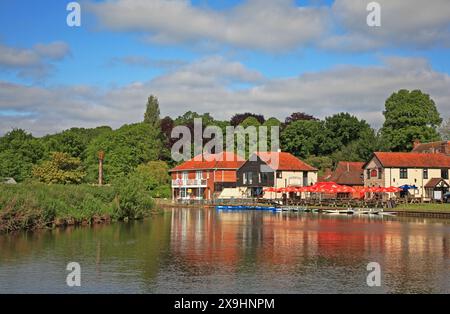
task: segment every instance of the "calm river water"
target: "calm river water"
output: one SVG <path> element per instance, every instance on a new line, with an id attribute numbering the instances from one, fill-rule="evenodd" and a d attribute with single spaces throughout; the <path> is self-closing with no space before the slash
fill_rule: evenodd
<path id="1" fill-rule="evenodd" d="M 212 209 L 173 209 L 146 221 L 28 233 L 0 237 L 0 293 L 22 292 L 27 293 L 432 293 L 450 293 L 450 220 L 332 216 L 313 214 L 254 212 L 219 212 Z M 369 272 L 366 268 L 369 262 L 380 263 L 382 271 L 382 286 L 373 288 L 367 286 L 366 279 Z M 81 287 L 69 288 L 66 284 L 68 262 L 78 262 L 81 266 Z"/>

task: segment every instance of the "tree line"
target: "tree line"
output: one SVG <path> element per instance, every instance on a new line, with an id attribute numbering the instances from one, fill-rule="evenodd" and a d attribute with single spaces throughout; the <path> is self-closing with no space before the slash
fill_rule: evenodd
<path id="1" fill-rule="evenodd" d="M 283 151 L 289 152 L 322 170 L 333 167 L 338 161 L 367 161 L 374 151 L 410 151 L 414 140 L 425 142 L 449 139 L 449 120 L 443 121 L 432 98 L 419 90 L 401 90 L 392 94 L 386 101 L 383 113 L 385 120 L 381 130 L 374 130 L 367 122 L 348 113 L 339 113 L 320 119 L 311 114 L 299 112 L 293 113 L 282 121 L 274 117 L 267 118 L 260 114 L 248 113 L 237 113 L 228 120 L 218 120 L 208 113 L 200 113 L 189 111 L 175 118 L 168 116 L 161 118 L 158 98 L 152 95 L 148 99 L 143 121 L 123 126 L 115 130 L 107 126 L 102 126 L 95 128 L 72 128 L 59 133 L 38 138 L 21 129 L 13 129 L 0 138 L 0 178 L 11 177 L 17 181 L 36 180 L 47 183 L 75 184 L 96 182 L 98 174 L 98 151 L 105 152 L 104 168 L 105 183 L 112 183 L 116 180 L 126 177 L 141 179 L 155 197 L 170 197 L 170 178 L 167 171 L 174 165 L 170 153 L 172 145 L 177 139 L 171 139 L 172 128 L 183 125 L 193 130 L 195 118 L 202 118 L 204 128 L 209 125 L 220 126 L 224 131 L 227 126 L 269 126 L 280 126 L 280 144 Z"/>

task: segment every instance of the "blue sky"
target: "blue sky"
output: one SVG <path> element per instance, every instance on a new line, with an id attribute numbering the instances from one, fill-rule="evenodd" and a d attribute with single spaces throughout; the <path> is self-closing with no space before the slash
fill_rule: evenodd
<path id="1" fill-rule="evenodd" d="M 188 110 L 211 113 L 218 118 L 229 118 L 234 112 L 251 111 L 282 119 L 293 111 L 303 111 L 321 117 L 345 110 L 369 121 L 375 128 L 382 124 L 383 100 L 398 88 L 419 88 L 431 94 L 443 116 L 448 117 L 450 110 L 450 63 L 448 59 L 450 38 L 450 3 L 444 0 L 418 1 L 380 0 L 382 24 L 379 28 L 368 28 L 366 21 L 368 0 L 309 1 L 271 0 L 226 1 L 146 0 L 80 1 L 82 27 L 68 27 L 66 23 L 66 1 L 43 0 L 39 1 L 3 0 L 0 4 L 0 135 L 13 127 L 21 127 L 38 135 L 54 132 L 73 126 L 91 127 L 100 124 L 116 126 L 140 120 L 148 94 L 156 94 L 160 99 L 162 113 L 174 117 Z M 415 12 L 428 11 L 426 16 L 417 19 Z"/>

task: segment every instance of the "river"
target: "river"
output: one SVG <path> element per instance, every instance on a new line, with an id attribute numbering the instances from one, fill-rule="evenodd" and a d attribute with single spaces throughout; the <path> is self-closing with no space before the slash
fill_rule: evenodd
<path id="1" fill-rule="evenodd" d="M 172 209 L 144 221 L 30 232 L 0 236 L 0 293 L 450 293 L 450 221 L 412 218 L 353 216 L 332 216 L 324 214 L 278 213 L 256 211 L 222 212 L 211 209 Z M 68 287 L 66 283 L 67 272 L 66 267 L 69 262 L 78 262 L 81 267 L 81 287 Z M 381 287 L 368 287 L 366 280 L 371 271 L 366 269 L 369 262 L 377 262 L 381 268 Z"/>

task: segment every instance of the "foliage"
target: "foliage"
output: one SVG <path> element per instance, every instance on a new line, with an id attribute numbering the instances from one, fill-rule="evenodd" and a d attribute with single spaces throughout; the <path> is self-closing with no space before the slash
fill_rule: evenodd
<path id="1" fill-rule="evenodd" d="M 287 125 L 293 122 L 301 120 L 318 120 L 318 119 L 311 115 L 301 112 L 295 112 L 285 119 L 285 125 Z"/>
<path id="2" fill-rule="evenodd" d="M 250 117 L 252 117 L 256 119 L 259 123 L 260 124 L 264 124 L 265 120 L 265 118 L 263 117 L 265 116 L 246 112 L 248 113 L 240 114 L 236 114 L 231 118 L 230 123 L 232 126 L 236 126 L 241 125 L 243 121 Z"/>
<path id="3" fill-rule="evenodd" d="M 144 123 L 148 123 L 151 127 L 158 128 L 160 127 L 160 115 L 159 102 L 157 98 L 153 95 L 151 95 L 148 99 L 146 107 L 146 111 L 144 115 Z"/>
<path id="4" fill-rule="evenodd" d="M 422 142 L 427 142 L 439 140 L 439 135 L 436 129 L 441 124 L 442 120 L 434 102 L 428 94 L 424 94 L 419 90 L 410 91 L 406 90 L 400 90 L 389 97 L 386 101 L 384 114 L 385 121 L 380 131 L 383 145 L 386 150 L 399 151 L 411 151 L 414 140 L 419 140 Z"/>
<path id="5" fill-rule="evenodd" d="M 169 198 L 171 195 L 171 191 L 170 186 L 171 178 L 169 174 L 169 167 L 166 162 L 160 161 L 153 161 L 145 164 L 139 165 L 136 170 L 132 175 L 139 180 L 141 185 L 145 190 L 149 192 L 152 197 L 163 198 Z"/>
<path id="6" fill-rule="evenodd" d="M 20 129 L 15 129 L 5 134 L 3 137 L 0 137 L 0 177 L 11 177 L 20 182 L 30 177 L 31 177 L 31 172 L 33 165 L 40 161 L 44 156 L 44 149 L 40 144 L 38 139 L 35 138 L 31 135 Z"/>
<path id="7" fill-rule="evenodd" d="M 321 172 L 325 170 L 326 169 L 332 169 L 333 167 L 333 161 L 330 157 L 326 156 L 311 156 L 307 158 L 306 157 L 305 162 L 314 167 L 320 170 Z"/>
<path id="8" fill-rule="evenodd" d="M 284 130 L 281 136 L 281 146 L 284 151 L 290 152 L 298 157 L 303 158 L 313 155 L 318 156 L 330 151 L 327 145 L 328 145 L 323 121 L 309 120 L 298 120 L 289 124 Z"/>
<path id="9" fill-rule="evenodd" d="M 66 153 L 54 152 L 51 156 L 51 160 L 45 161 L 40 165 L 34 166 L 32 171 L 33 177 L 44 183 L 51 184 L 77 184 L 81 183 L 85 175 L 86 175 L 84 171 L 79 158 L 72 157 Z"/>
<path id="10" fill-rule="evenodd" d="M 32 229 L 50 227 L 55 224 L 91 224 L 103 221 L 143 218 L 153 211 L 153 202 L 146 191 L 138 185 L 132 184 L 126 178 L 122 185 L 111 187 L 105 186 L 101 187 L 85 185 L 48 185 L 40 183 L 33 183 L 13 185 L 0 185 L 0 232 L 10 232 L 25 229 Z"/>
<path id="11" fill-rule="evenodd" d="M 110 182 L 114 179 L 127 176 L 130 173 L 139 165 L 146 162 L 158 159 L 162 147 L 162 143 L 160 137 L 160 130 L 151 127 L 145 123 L 137 123 L 139 124 L 125 125 L 117 130 L 105 134 L 93 140 L 88 147 L 86 161 L 88 174 L 87 177 L 88 182 L 96 182 L 98 173 L 98 162 L 97 153 L 102 149 L 105 153 L 104 166 L 104 176 L 105 182 Z"/>
<path id="12" fill-rule="evenodd" d="M 108 133 L 112 131 L 110 127 L 106 126 L 103 126 L 91 129 L 81 128 L 72 128 L 56 134 L 44 136 L 40 141 L 41 145 L 45 148 L 46 152 L 63 152 L 68 154 L 74 157 L 79 157 L 83 162 L 86 158 L 86 150 L 90 142 L 95 138 L 103 134 Z"/>

